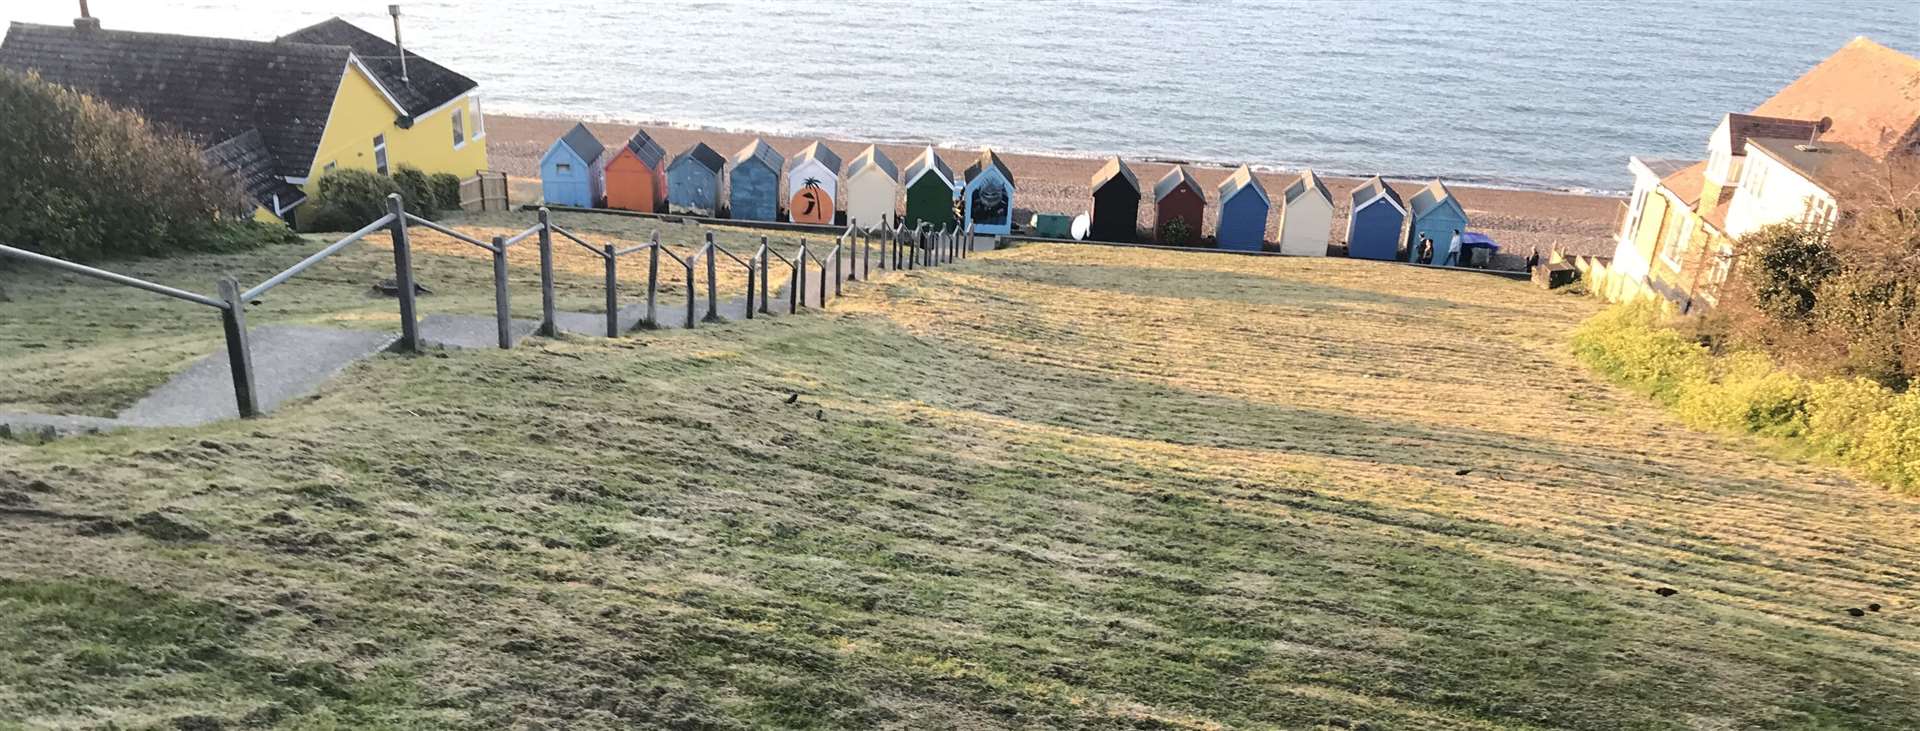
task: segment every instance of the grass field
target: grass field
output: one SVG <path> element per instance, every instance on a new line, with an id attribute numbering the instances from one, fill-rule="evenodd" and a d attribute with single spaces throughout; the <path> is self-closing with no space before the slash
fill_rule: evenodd
<path id="1" fill-rule="evenodd" d="M 316 728 L 1459 729 L 1896 729 L 1920 727 L 1920 615 L 1913 614 L 1920 507 L 1834 471 L 1780 460 L 1728 439 L 1686 431 L 1655 406 L 1586 374 L 1569 355 L 1567 334 L 1595 305 L 1500 279 L 1377 264 L 1032 245 L 855 287 L 827 313 L 625 338 L 534 340 L 518 349 L 371 359 L 314 397 L 262 420 L 0 448 L 0 727 Z M 43 327 L 11 317 L 0 330 Z"/>

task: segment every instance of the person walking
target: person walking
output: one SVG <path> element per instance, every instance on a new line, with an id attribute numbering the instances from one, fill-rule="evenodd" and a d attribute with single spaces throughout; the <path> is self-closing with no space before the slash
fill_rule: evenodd
<path id="1" fill-rule="evenodd" d="M 1458 266 L 1462 243 L 1460 229 L 1453 230 L 1445 260 L 1443 266 Z"/>

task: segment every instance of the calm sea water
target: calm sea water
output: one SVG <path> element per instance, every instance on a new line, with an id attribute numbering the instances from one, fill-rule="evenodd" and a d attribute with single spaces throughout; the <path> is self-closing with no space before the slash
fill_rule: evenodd
<path id="1" fill-rule="evenodd" d="M 1109 154 L 1320 169 L 1329 173 L 1427 177 L 1515 186 L 1612 191 L 1627 187 L 1626 155 L 1703 156 L 1704 136 L 1724 111 L 1746 111 L 1853 37 L 1863 34 L 1909 53 L 1920 51 L 1920 4 L 1905 0 L 1710 0 L 1401 2 L 1172 0 L 1016 0 L 824 2 L 741 0 L 613 2 L 533 0 L 413 0 L 402 4 L 407 45 L 480 80 L 487 110 L 669 124 L 1090 155 Z M 253 0 L 92 0 L 107 27 L 266 38 L 336 14 L 384 35 L 391 33 L 384 0 L 318 0 L 266 3 Z M 6 19 L 67 23 L 75 10 L 57 0 L 0 0 Z"/>

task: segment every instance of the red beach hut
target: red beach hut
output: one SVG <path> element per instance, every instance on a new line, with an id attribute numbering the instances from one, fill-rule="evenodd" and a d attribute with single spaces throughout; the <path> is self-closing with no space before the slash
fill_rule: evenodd
<path id="1" fill-rule="evenodd" d="M 1156 239 L 1162 243 L 1173 244 L 1188 244 L 1200 240 L 1204 222 L 1206 199 L 1198 182 L 1185 166 L 1177 166 L 1157 182 L 1154 189 L 1156 205 Z"/>

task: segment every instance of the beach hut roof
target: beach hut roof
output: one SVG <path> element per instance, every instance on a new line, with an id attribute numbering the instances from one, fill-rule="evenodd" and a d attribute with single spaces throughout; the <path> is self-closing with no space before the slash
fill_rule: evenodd
<path id="1" fill-rule="evenodd" d="M 1177 165 L 1156 183 L 1154 191 L 1156 201 L 1163 200 L 1180 186 L 1182 182 L 1186 183 L 1193 192 L 1199 194 L 1201 189 L 1198 182 L 1185 165 Z"/>
<path id="2" fill-rule="evenodd" d="M 731 160 L 731 166 L 736 167 L 751 162 L 757 162 L 778 174 L 783 165 L 784 161 L 777 151 L 761 139 L 756 138 L 753 142 L 742 148 Z"/>
<path id="3" fill-rule="evenodd" d="M 572 150 L 584 161 L 588 163 L 594 163 L 604 152 L 604 147 L 583 122 L 577 124 L 560 138 L 559 142 Z"/>
<path id="4" fill-rule="evenodd" d="M 725 165 L 725 159 L 717 152 L 703 142 L 696 142 L 695 144 L 678 154 L 673 160 L 676 165 L 681 159 L 690 160 L 716 173 L 721 172 Z"/>
<path id="5" fill-rule="evenodd" d="M 1322 181 L 1311 169 L 1306 169 L 1285 189 L 1283 200 L 1288 204 L 1294 203 L 1298 198 L 1311 192 L 1331 204 L 1331 194 Z"/>
<path id="6" fill-rule="evenodd" d="M 665 157 L 665 150 L 643 130 L 638 130 L 626 143 L 627 149 L 632 151 L 639 160 L 649 168 L 659 169 L 661 162 Z"/>
<path id="7" fill-rule="evenodd" d="M 1263 200 L 1270 204 L 1270 200 L 1262 184 L 1248 166 L 1242 165 L 1219 186 L 1218 191 L 1220 201 L 1224 202 L 1230 200 L 1244 190 L 1251 189 Z"/>
<path id="8" fill-rule="evenodd" d="M 1417 216 L 1424 216 L 1437 208 L 1450 204 L 1457 209 L 1461 207 L 1453 197 L 1449 189 L 1440 180 L 1434 180 L 1411 197 L 1410 202 L 1413 213 Z"/>
<path id="9" fill-rule="evenodd" d="M 791 162 L 795 165 L 810 159 L 817 161 L 836 174 L 840 172 L 842 165 L 842 159 L 823 143 L 817 141 L 812 143 L 793 156 Z"/>
<path id="10" fill-rule="evenodd" d="M 1357 210 L 1369 204 L 1376 199 L 1384 197 L 1404 213 L 1405 209 L 1404 203 L 1398 193 L 1388 183 L 1377 175 L 1363 182 L 1354 188 L 1350 195 L 1352 209 Z"/>
<path id="11" fill-rule="evenodd" d="M 904 182 L 911 187 L 921 176 L 930 173 L 937 175 L 939 179 L 950 187 L 954 187 L 954 174 L 950 168 L 931 146 L 927 146 L 909 165 L 904 174 Z"/>
<path id="12" fill-rule="evenodd" d="M 990 148 L 986 148 L 974 164 L 966 170 L 965 179 L 970 183 L 990 167 L 997 170 L 1010 186 L 1016 185 L 1012 173 L 1001 158 Z"/>
<path id="13" fill-rule="evenodd" d="M 870 145 L 846 167 L 846 177 L 851 178 L 871 168 L 877 169 L 886 175 L 889 179 L 898 180 L 899 176 L 899 170 L 889 157 L 875 145 Z"/>
<path id="14" fill-rule="evenodd" d="M 1114 156 L 1091 178 L 1090 189 L 1094 191 L 1100 190 L 1117 177 L 1123 179 L 1137 194 L 1140 190 L 1140 185 L 1136 175 L 1118 156 Z"/>

